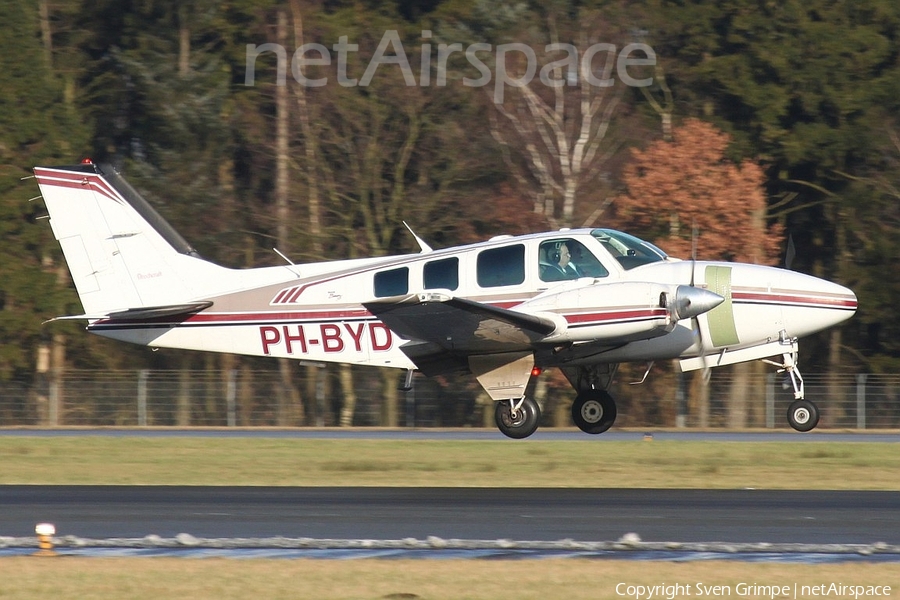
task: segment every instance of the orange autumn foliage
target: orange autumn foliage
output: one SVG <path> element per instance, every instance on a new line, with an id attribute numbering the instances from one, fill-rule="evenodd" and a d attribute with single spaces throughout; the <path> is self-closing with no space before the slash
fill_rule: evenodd
<path id="1" fill-rule="evenodd" d="M 617 212 L 622 226 L 653 241 L 673 257 L 690 258 L 692 251 L 692 232 L 696 227 L 697 259 L 718 259 L 765 264 L 777 264 L 783 237 L 782 226 L 766 224 L 766 198 L 763 186 L 765 178 L 762 168 L 750 159 L 736 164 L 724 156 L 731 137 L 712 125 L 697 119 L 689 119 L 673 131 L 673 141 L 656 141 L 643 150 L 632 150 L 631 158 L 624 170 L 627 193 L 616 199 Z"/>

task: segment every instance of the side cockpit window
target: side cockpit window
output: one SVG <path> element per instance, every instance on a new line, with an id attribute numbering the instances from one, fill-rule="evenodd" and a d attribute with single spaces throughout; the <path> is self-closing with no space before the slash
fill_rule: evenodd
<path id="1" fill-rule="evenodd" d="M 477 275 L 477 282 L 480 287 L 509 286 L 522 284 L 525 279 L 525 245 L 517 244 L 509 246 L 484 250 L 478 254 L 476 267 Z"/>
<path id="2" fill-rule="evenodd" d="M 399 268 L 381 272 L 374 274 L 374 295 L 377 297 L 389 297 L 407 294 L 409 289 L 409 269 L 406 267 Z"/>
<path id="3" fill-rule="evenodd" d="M 542 281 L 549 282 L 577 279 L 581 277 L 591 277 L 596 278 L 608 276 L 608 271 L 592 253 L 579 241 L 569 238 L 565 238 L 543 242 L 539 250 L 539 274 Z"/>

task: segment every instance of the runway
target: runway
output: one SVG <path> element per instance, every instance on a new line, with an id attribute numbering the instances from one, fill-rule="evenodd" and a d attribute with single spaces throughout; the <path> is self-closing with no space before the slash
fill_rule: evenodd
<path id="1" fill-rule="evenodd" d="M 286 537 L 290 538 L 399 539 L 410 538 L 544 540 L 606 541 L 634 532 L 644 541 L 689 543 L 693 542 L 837 544 L 900 544 L 900 492 L 729 490 L 417 488 L 182 487 L 144 486 L 0 486 L 0 536 L 33 536 L 36 522 L 54 522 L 58 535 L 92 538 L 138 538 L 150 535 L 170 537 L 183 533 L 205 538 Z"/>
<path id="2" fill-rule="evenodd" d="M 647 435 L 658 441 L 759 442 L 815 442 L 900 443 L 900 431 L 838 430 L 821 430 L 805 433 L 785 429 L 775 430 L 749 430 L 745 431 L 719 430 L 700 431 L 696 430 L 647 429 L 613 430 L 598 436 L 591 436 L 574 429 L 541 428 L 528 439 L 512 441 L 494 428 L 417 429 L 413 428 L 331 428 L 197 427 L 186 428 L 168 427 L 134 428 L 106 427 L 71 427 L 49 428 L 20 427 L 16 428 L 0 428 L 0 437 L 72 437 L 87 436 L 157 438 L 178 437 L 201 438 L 303 439 L 400 440 L 465 441 L 501 441 L 511 444 L 526 444 L 538 441 L 591 441 L 596 443 L 643 440 Z"/>
<path id="3" fill-rule="evenodd" d="M 431 558 L 438 557 L 430 540 L 450 540 L 449 548 L 441 541 L 443 555 L 492 558 L 573 552 L 604 556 L 624 535 L 641 541 L 641 548 L 629 548 L 629 558 L 639 558 L 639 550 L 648 551 L 647 558 L 682 561 L 690 544 L 695 559 L 708 559 L 711 554 L 757 561 L 767 545 L 821 545 L 828 549 L 771 549 L 775 560 L 819 561 L 828 554 L 867 555 L 872 548 L 884 560 L 900 560 L 900 492 L 765 490 L 414 488 L 161 486 L 8 486 L 0 486 L 0 555 L 31 550 L 10 548 L 9 540 L 23 540 L 33 548 L 35 523 L 54 522 L 58 534 L 77 552 L 83 538 L 99 540 L 101 552 L 104 540 L 126 540 L 123 547 L 134 547 L 128 540 L 149 540 L 159 548 L 144 548 L 133 552 L 167 553 L 183 539 L 203 539 L 222 549 L 237 539 L 256 540 L 256 549 L 242 552 L 273 552 L 282 557 L 302 546 L 301 555 L 322 551 L 334 558 L 331 547 L 367 556 L 405 556 L 421 552 Z M 266 429 L 10 429 L 0 430 L 0 436 L 49 436 L 226 437 L 330 439 L 500 440 L 511 445 L 531 443 L 510 441 L 494 430 Z M 800 441 L 900 442 L 899 433 L 695 432 L 655 430 L 653 439 L 731 442 Z M 595 438 L 573 431 L 538 431 L 533 440 L 616 442 L 642 439 L 648 432 L 619 430 Z M 760 545 L 743 558 L 749 544 Z M 669 552 L 673 547 L 681 548 L 677 557 Z M 719 542 L 715 550 L 701 546 Z"/>

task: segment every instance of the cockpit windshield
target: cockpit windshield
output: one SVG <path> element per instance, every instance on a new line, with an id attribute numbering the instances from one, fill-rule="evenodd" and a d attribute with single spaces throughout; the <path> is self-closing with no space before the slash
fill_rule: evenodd
<path id="1" fill-rule="evenodd" d="M 665 260 L 667 256 L 662 250 L 650 243 L 628 234 L 619 231 L 608 229 L 595 229 L 591 233 L 610 253 L 621 264 L 624 269 L 628 270 L 642 265 Z"/>

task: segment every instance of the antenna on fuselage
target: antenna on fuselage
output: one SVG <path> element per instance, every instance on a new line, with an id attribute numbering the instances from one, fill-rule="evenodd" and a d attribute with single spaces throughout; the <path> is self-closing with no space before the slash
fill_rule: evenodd
<path id="1" fill-rule="evenodd" d="M 786 250 L 785 257 L 785 268 L 790 270 L 794 259 L 796 255 L 796 251 L 794 242 L 792 234 L 789 234 Z"/>
<path id="2" fill-rule="evenodd" d="M 413 229 L 403 220 L 403 224 L 412 235 L 416 241 L 420 248 L 420 253 L 429 253 L 433 251 L 433 249 L 413 231 Z"/>
<path id="3" fill-rule="evenodd" d="M 272 250 L 280 257 L 287 262 L 291 266 L 286 266 L 292 273 L 298 277 L 300 277 L 299 270 L 296 269 L 297 265 L 292 261 L 283 253 L 276 248 L 273 247 Z"/>

